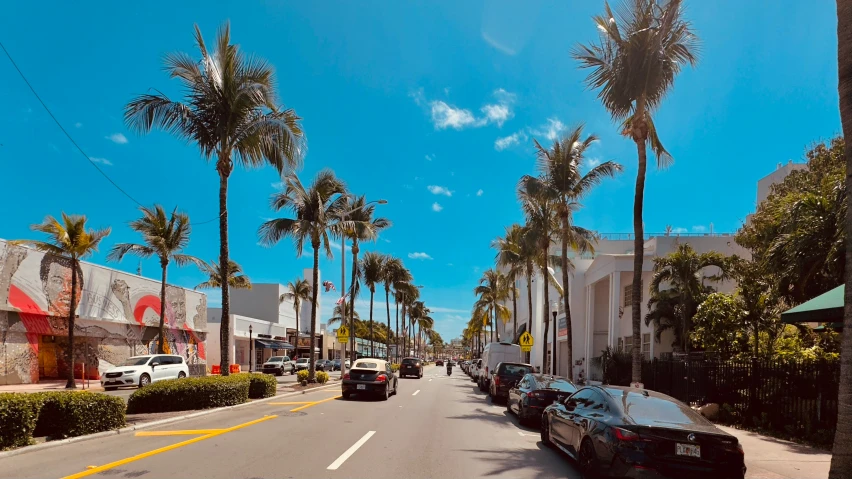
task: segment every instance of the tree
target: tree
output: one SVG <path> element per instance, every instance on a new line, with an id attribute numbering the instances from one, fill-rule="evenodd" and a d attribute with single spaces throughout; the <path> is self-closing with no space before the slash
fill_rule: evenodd
<path id="1" fill-rule="evenodd" d="M 641 311 L 640 306 L 644 242 L 643 207 L 648 145 L 656 155 L 658 168 L 664 168 L 673 161 L 659 139 L 652 116 L 673 86 L 675 78 L 685 65 L 695 66 L 697 59 L 698 40 L 690 24 L 683 16 L 682 0 L 626 0 L 616 15 L 606 2 L 604 14 L 593 18 L 600 33 L 600 42 L 587 45 L 581 45 L 574 49 L 573 55 L 583 67 L 592 69 L 586 80 L 590 88 L 599 89 L 598 97 L 614 120 L 621 123 L 623 135 L 632 139 L 637 147 L 638 166 L 633 209 L 634 239 L 634 269 L 632 290 L 632 316 L 633 344 L 640 344 Z M 638 348 L 633 349 L 632 383 L 641 383 L 641 356 Z"/>
<path id="2" fill-rule="evenodd" d="M 219 177 L 219 210 L 220 246 L 219 261 L 223 277 L 229 278 L 228 207 L 228 180 L 236 164 L 248 169 L 271 165 L 281 174 L 297 168 L 302 164 L 304 140 L 299 118 L 293 110 L 279 108 L 273 68 L 264 59 L 242 53 L 237 45 L 231 44 L 230 28 L 227 22 L 218 30 L 213 53 L 208 51 L 199 28 L 195 25 L 195 39 L 201 55 L 200 62 L 184 52 L 168 54 L 165 58 L 165 69 L 171 78 L 178 78 L 187 92 L 183 101 L 176 101 L 159 92 L 140 95 L 125 106 L 124 119 L 129 129 L 141 134 L 147 134 L 155 127 L 169 132 L 183 139 L 196 144 L 205 160 L 209 161 L 215 157 L 215 167 Z M 223 282 L 220 340 L 220 351 L 229 352 L 231 335 L 229 289 Z M 222 353 L 220 365 L 223 376 L 229 374 L 229 354 Z"/>
<path id="3" fill-rule="evenodd" d="M 742 325 L 746 312 L 742 309 L 741 305 L 733 295 L 722 293 L 712 293 L 698 306 L 697 311 L 693 319 L 694 326 L 690 339 L 702 349 L 719 353 L 722 359 L 729 359 L 740 350 L 740 346 L 749 339 L 745 337 Z"/>
<path id="4" fill-rule="evenodd" d="M 497 253 L 495 259 L 496 265 L 507 270 L 506 278 L 509 283 L 509 291 L 513 304 L 513 309 L 512 316 L 514 329 L 513 334 L 513 341 L 518 335 L 517 324 L 517 300 L 518 292 L 516 286 L 517 277 L 524 273 L 525 264 L 522 252 L 523 246 L 523 228 L 518 224 L 513 224 L 512 226 L 505 229 L 505 235 L 496 239 L 492 243 L 492 248 L 496 249 Z"/>
<path id="5" fill-rule="evenodd" d="M 191 230 L 189 218 L 185 213 L 178 213 L 175 209 L 168 217 L 161 205 L 154 205 L 154 208 L 140 207 L 142 217 L 130 223 L 130 228 L 141 235 L 145 244 L 121 243 L 115 245 L 107 256 L 107 260 L 120 262 L 127 253 L 132 254 L 141 258 L 149 258 L 154 256 L 158 258 L 162 269 L 160 299 L 160 307 L 158 353 L 165 354 L 165 334 L 166 298 L 167 272 L 169 262 L 174 261 L 179 267 L 190 263 L 202 267 L 203 261 L 193 256 L 181 254 L 189 242 Z"/>
<path id="6" fill-rule="evenodd" d="M 348 312 L 349 304 L 348 300 L 344 297 L 343 301 L 336 305 L 333 309 L 331 318 L 328 319 L 327 324 L 329 325 L 338 324 L 343 324 L 344 319 L 348 316 Z M 360 316 L 356 311 L 354 314 L 354 318 L 356 321 L 360 321 Z M 349 331 L 354 334 L 354 330 Z"/>
<path id="7" fill-rule="evenodd" d="M 389 303 L 390 292 L 391 288 L 399 284 L 410 282 L 412 279 L 410 272 L 405 268 L 401 259 L 395 257 L 387 256 L 385 263 L 384 274 L 383 279 L 386 296 L 387 321 L 387 325 L 389 332 L 391 329 Z M 398 303 L 396 300 L 396 294 L 394 294 L 397 314 L 396 321 L 396 339 L 398 342 L 399 330 L 399 312 Z M 390 361 L 390 344 L 389 340 L 387 345 L 388 357 Z"/>
<path id="8" fill-rule="evenodd" d="M 544 184 L 543 194 L 548 194 L 554 197 L 556 205 L 556 215 L 559 220 L 560 226 L 558 233 L 561 245 L 561 264 L 562 282 L 565 292 L 562 296 L 566 318 L 567 336 L 568 379 L 573 381 L 572 354 L 573 335 L 569 293 L 569 268 L 568 247 L 580 253 L 594 252 L 595 234 L 591 231 L 573 224 L 573 214 L 580 206 L 580 202 L 598 185 L 606 178 L 615 176 L 622 171 L 622 166 L 610 160 L 592 167 L 583 175 L 582 170 L 585 166 L 585 152 L 598 139 L 593 133 L 584 138 L 583 126 L 579 125 L 560 139 L 554 140 L 553 144 L 548 150 L 534 140 L 537 151 L 537 166 Z"/>
<path id="9" fill-rule="evenodd" d="M 264 222 L 260 227 L 258 233 L 262 244 L 268 246 L 274 245 L 287 236 L 293 240 L 298 256 L 303 254 L 305 244 L 309 243 L 313 251 L 313 261 L 310 335 L 312 343 L 316 335 L 316 321 L 319 286 L 319 255 L 321 246 L 328 257 L 332 256 L 328 237 L 334 220 L 333 214 L 344 201 L 345 184 L 337 178 L 331 170 L 326 169 L 319 172 L 310 186 L 306 188 L 295 174 L 287 175 L 284 179 L 284 189 L 272 196 L 271 207 L 277 211 L 284 209 L 290 210 L 295 218 L 278 218 Z M 315 376 L 315 356 L 312 351 L 309 364 L 309 381 L 313 381 Z"/>
<path id="10" fill-rule="evenodd" d="M 98 230 L 86 229 L 87 217 L 80 215 L 67 215 L 63 212 L 61 216 L 61 222 L 52 216 L 47 215 L 42 223 L 31 225 L 32 230 L 47 235 L 47 241 L 35 240 L 16 240 L 9 243 L 30 246 L 41 252 L 70 260 L 71 285 L 70 300 L 68 311 L 68 356 L 70 365 L 65 389 L 76 389 L 76 383 L 74 379 L 74 340 L 76 313 L 79 292 L 78 283 L 83 280 L 79 260 L 94 253 L 103 239 L 110 234 L 110 228 Z"/>
<path id="11" fill-rule="evenodd" d="M 704 299 L 708 292 L 705 281 L 718 282 L 730 277 L 730 261 L 723 255 L 714 251 L 697 254 L 690 244 L 677 244 L 677 249 L 665 256 L 654 258 L 653 274 L 650 289 L 651 298 L 649 302 L 649 309 L 659 298 L 661 294 L 660 285 L 669 284 L 667 299 L 676 299 L 678 307 L 675 311 L 679 314 L 680 328 L 675 330 L 680 332 L 680 343 L 684 351 L 689 352 L 689 334 L 692 318 L 695 314 L 698 306 Z M 719 273 L 705 275 L 706 268 L 717 268 Z M 642 343 L 634 343 L 634 349 Z M 646 318 L 646 323 L 650 321 Z"/>
<path id="12" fill-rule="evenodd" d="M 509 297 L 510 291 L 506 276 L 502 273 L 494 269 L 488 269 L 483 274 L 480 280 L 480 284 L 474 289 L 474 294 L 480 297 L 474 307 L 486 313 L 492 329 L 492 342 L 495 341 L 495 332 L 496 320 L 499 319 L 505 323 L 509 319 L 510 315 L 508 308 L 502 304 Z"/>
<path id="13" fill-rule="evenodd" d="M 222 287 L 222 270 L 217 262 L 214 260 L 209 263 L 204 263 L 199 266 L 201 270 L 209 279 L 195 286 L 194 290 L 203 289 L 212 289 Z M 229 275 L 227 283 L 230 288 L 239 289 L 251 289 L 252 285 L 248 276 L 244 274 L 241 266 L 233 260 L 229 260 L 228 275 Z"/>
<path id="14" fill-rule="evenodd" d="M 295 313 L 295 331 L 296 343 L 293 347 L 298 347 L 298 343 L 300 332 L 300 314 L 302 301 L 307 301 L 311 300 L 312 288 L 311 284 L 305 279 L 299 277 L 294 280 L 290 281 L 287 286 L 288 291 L 279 296 L 279 304 L 287 300 L 292 300 Z"/>
<path id="15" fill-rule="evenodd" d="M 371 357 L 375 357 L 374 343 L 372 339 L 373 331 L 373 308 L 376 285 L 383 281 L 385 264 L 386 259 L 384 255 L 373 252 L 366 252 L 361 261 L 360 266 L 363 276 L 364 283 L 370 291 L 370 317 L 369 321 L 371 338 L 370 345 Z"/>
<path id="16" fill-rule="evenodd" d="M 403 328 L 402 338 L 404 343 L 400 346 L 407 350 L 410 341 L 409 338 L 411 330 L 410 326 L 406 322 L 406 314 L 410 314 L 411 308 L 414 302 L 418 300 L 420 293 L 419 288 L 409 282 L 404 282 L 395 284 L 395 288 L 397 299 L 402 305 L 401 324 Z"/>

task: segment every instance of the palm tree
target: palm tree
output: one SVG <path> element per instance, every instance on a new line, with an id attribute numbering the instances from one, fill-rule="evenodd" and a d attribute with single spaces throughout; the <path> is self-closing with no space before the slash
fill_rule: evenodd
<path id="1" fill-rule="evenodd" d="M 329 240 L 329 234 L 334 220 L 333 213 L 344 200 L 345 184 L 337 178 L 331 170 L 326 169 L 319 172 L 310 186 L 306 188 L 295 174 L 287 175 L 284 180 L 284 190 L 274 194 L 270 205 L 277 211 L 284 209 L 290 210 L 295 218 L 280 218 L 267 221 L 260 226 L 258 233 L 262 244 L 272 246 L 287 236 L 293 240 L 298 256 L 302 256 L 306 243 L 310 243 L 313 253 L 311 329 L 310 336 L 312 341 L 316 334 L 316 320 L 319 286 L 319 255 L 321 246 L 328 257 L 332 256 Z M 315 374 L 315 358 L 312 351 L 309 363 L 309 381 L 313 381 Z"/>
<path id="2" fill-rule="evenodd" d="M 411 335 L 414 339 L 415 349 L 419 357 L 423 354 L 422 347 L 422 341 L 421 334 L 424 329 L 430 329 L 434 324 L 434 320 L 429 315 L 431 311 L 428 307 L 426 307 L 423 301 L 414 301 L 411 307 L 410 313 L 412 321 L 412 333 L 414 333 L 414 328 L 417 327 L 417 333 Z"/>
<path id="3" fill-rule="evenodd" d="M 159 92 L 140 95 L 126 105 L 124 115 L 126 126 L 137 133 L 146 134 L 156 127 L 196 144 L 205 160 L 215 159 L 215 167 L 219 177 L 219 210 L 220 246 L 219 261 L 223 277 L 229 278 L 228 210 L 227 206 L 228 180 L 236 164 L 246 168 L 257 168 L 269 164 L 282 174 L 297 168 L 302 164 L 304 140 L 299 118 L 293 110 L 279 108 L 273 69 L 264 59 L 242 53 L 238 46 L 231 44 L 230 28 L 227 22 L 218 30 L 213 53 L 208 51 L 199 28 L 195 25 L 195 38 L 201 57 L 200 61 L 183 52 L 170 54 L 165 57 L 165 69 L 171 78 L 178 78 L 187 92 L 184 101 L 176 101 Z M 221 351 L 230 351 L 230 306 L 228 285 L 223 282 L 220 340 Z M 222 354 L 220 366 L 223 375 L 229 375 L 229 354 Z"/>
<path id="4" fill-rule="evenodd" d="M 287 286 L 288 291 L 279 296 L 279 304 L 287 300 L 292 300 L 295 313 L 295 330 L 296 344 L 293 346 L 298 348 L 298 344 L 300 332 L 299 324 L 300 322 L 300 314 L 302 301 L 309 301 L 311 297 L 312 289 L 311 283 L 304 279 L 299 277 L 294 280 L 289 282 Z"/>
<path id="5" fill-rule="evenodd" d="M 82 281 L 79 261 L 95 252 L 103 238 L 110 234 L 110 228 L 98 230 L 86 229 L 87 217 L 80 215 L 67 215 L 63 212 L 61 222 L 52 216 L 47 215 L 42 223 L 31 225 L 32 230 L 47 235 L 47 241 L 33 240 L 12 240 L 10 244 L 27 245 L 47 254 L 65 258 L 70 261 L 71 279 L 71 289 L 68 316 L 68 355 L 70 366 L 65 389 L 76 389 L 76 384 L 74 378 L 74 338 L 78 288 L 78 281 Z"/>
<path id="6" fill-rule="evenodd" d="M 335 305 L 332 312 L 332 317 L 328 319 L 327 324 L 330 325 L 339 323 L 343 325 L 344 320 L 348 315 L 349 302 L 345 297 L 343 301 Z M 354 314 L 354 318 L 356 322 L 360 322 L 360 317 L 356 310 Z M 351 333 L 354 335 L 355 330 L 351 330 Z"/>
<path id="7" fill-rule="evenodd" d="M 155 255 L 159 260 L 162 270 L 161 284 L 158 353 L 165 354 L 165 331 L 167 270 L 169 263 L 173 260 L 179 267 L 190 263 L 202 267 L 203 261 L 193 256 L 181 254 L 189 242 L 191 230 L 189 218 L 185 213 L 178 213 L 175 208 L 169 217 L 161 205 L 154 205 L 154 208 L 140 207 L 142 217 L 130 223 L 130 228 L 142 235 L 145 244 L 123 243 L 116 244 L 107 256 L 107 260 L 120 262 L 127 253 L 132 254 L 141 258 L 149 258 Z"/>
<path id="8" fill-rule="evenodd" d="M 520 239 L 519 259 L 523 264 L 523 271 L 525 276 L 527 288 L 528 312 L 527 330 L 531 335 L 534 334 L 533 329 L 533 313 L 532 290 L 532 284 L 534 272 L 534 267 L 538 251 L 535 232 L 526 224 L 521 228 Z"/>
<path id="9" fill-rule="evenodd" d="M 222 272 L 218 262 L 214 260 L 209 263 L 205 262 L 200 265 L 201 272 L 206 275 L 208 279 L 194 287 L 195 290 L 202 289 L 212 289 L 222 287 Z M 230 288 L 239 289 L 251 289 L 252 285 L 248 276 L 244 274 L 241 266 L 233 260 L 229 260 L 228 275 L 228 279 L 227 283 Z"/>
<path id="10" fill-rule="evenodd" d="M 384 272 L 386 257 L 381 254 L 373 252 L 366 252 L 360 263 L 364 283 L 370 291 L 370 317 L 369 321 L 370 331 L 370 345 L 371 357 L 375 357 L 374 343 L 372 338 L 373 334 L 373 308 L 376 285 L 381 283 L 384 278 Z"/>
<path id="11" fill-rule="evenodd" d="M 409 281 L 402 281 L 394 284 L 396 302 L 402 304 L 401 323 L 403 330 L 402 335 L 397 334 L 398 338 L 402 340 L 401 349 L 407 350 L 409 339 L 410 328 L 406 324 L 406 315 L 412 304 L 420 297 L 420 292 L 418 288 Z"/>
<path id="12" fill-rule="evenodd" d="M 394 257 L 388 256 L 385 262 L 383 281 L 386 295 L 386 304 L 388 321 L 387 326 L 389 331 L 391 330 L 389 300 L 391 286 L 396 290 L 396 285 L 410 282 L 413 279 L 409 271 L 405 268 L 401 259 Z M 397 314 L 396 317 L 396 337 L 398 342 L 399 330 L 399 304 L 396 300 L 396 293 L 394 294 Z M 388 342 L 387 349 L 389 355 L 390 350 L 390 342 Z"/>
<path id="13" fill-rule="evenodd" d="M 573 214 L 580 205 L 580 201 L 607 177 L 613 177 L 622 171 L 622 166 L 610 160 L 592 167 L 583 175 L 582 170 L 585 166 L 585 152 L 598 139 L 593 133 L 583 138 L 583 125 L 579 125 L 560 139 L 555 140 L 549 150 L 533 140 L 537 151 L 537 166 L 544 182 L 545 189 L 555 198 L 557 215 L 561 227 L 558 233 L 561 243 L 561 260 L 562 284 L 565 289 L 563 296 L 563 304 L 566 317 L 568 365 L 572 364 L 572 343 L 573 339 L 569 292 L 569 265 L 568 250 L 569 246 L 580 253 L 593 252 L 596 238 L 593 232 L 572 224 Z M 573 381 L 573 368 L 568 366 L 568 379 Z"/>
<path id="14" fill-rule="evenodd" d="M 518 336 L 517 325 L 517 299 L 518 293 L 516 287 L 517 277 L 523 273 L 524 267 L 524 261 L 522 253 L 523 231 L 522 227 L 516 223 L 505 229 L 505 235 L 496 239 L 492 243 L 492 248 L 497 250 L 495 261 L 497 266 L 508 270 L 506 275 L 513 304 L 513 311 L 512 315 L 514 326 L 513 339 Z"/>
<path id="15" fill-rule="evenodd" d="M 600 33 L 600 42 L 576 47 L 572 54 L 584 67 L 592 70 L 587 79 L 588 86 L 599 90 L 599 98 L 614 120 L 622 123 L 622 134 L 631 138 L 636 143 L 638 164 L 633 213 L 634 233 L 634 269 L 632 289 L 632 323 L 634 344 L 639 344 L 641 319 L 640 308 L 644 236 L 642 216 L 648 145 L 656 155 L 658 168 L 664 168 L 673 161 L 659 139 L 652 117 L 684 65 L 694 66 L 697 61 L 698 38 L 693 32 L 691 25 L 683 16 L 682 0 L 626 0 L 617 15 L 613 13 L 608 3 L 605 3 L 605 13 L 593 18 Z M 634 348 L 632 374 L 632 383 L 641 383 L 641 358 L 639 350 Z"/>
<path id="16" fill-rule="evenodd" d="M 491 325 L 492 333 L 492 342 L 495 341 L 495 331 L 496 321 L 498 318 L 505 323 L 508 319 L 510 314 L 508 308 L 501 303 L 509 297 L 510 291 L 507 284 L 507 279 L 505 275 L 494 269 L 489 269 L 484 272 L 479 285 L 474 290 L 474 294 L 478 295 L 479 299 L 475 306 L 487 313 Z"/>
<path id="17" fill-rule="evenodd" d="M 717 282 L 726 279 L 729 275 L 729 260 L 723 255 L 714 251 L 699 254 L 688 244 L 679 244 L 676 250 L 665 256 L 654 259 L 653 277 L 650 286 L 650 293 L 652 298 L 661 297 L 660 285 L 664 283 L 669 285 L 670 292 L 663 296 L 669 297 L 673 293 L 677 299 L 679 307 L 674 310 L 680 314 L 680 342 L 684 351 L 689 352 L 689 333 L 691 320 L 697 311 L 698 306 L 708 291 L 704 281 Z M 719 268 L 719 273 L 706 276 L 704 270 L 712 267 Z M 635 350 L 641 343 L 633 342 Z"/>

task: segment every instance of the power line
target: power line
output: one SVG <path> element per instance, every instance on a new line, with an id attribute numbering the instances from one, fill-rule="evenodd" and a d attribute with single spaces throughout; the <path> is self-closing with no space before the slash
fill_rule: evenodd
<path id="1" fill-rule="evenodd" d="M 144 205 L 136 199 L 113 180 L 97 165 L 73 138 L 63 126 L 42 99 L 14 60 L 2 42 L 0 42 L 0 46 L 12 65 L 41 105 L 57 126 L 67 138 L 98 172 L 120 192 L 137 205 L 143 207 Z M 220 218 L 221 214 L 215 217 L 205 221 L 199 222 L 192 222 L 193 225 L 200 225 L 212 222 Z"/>

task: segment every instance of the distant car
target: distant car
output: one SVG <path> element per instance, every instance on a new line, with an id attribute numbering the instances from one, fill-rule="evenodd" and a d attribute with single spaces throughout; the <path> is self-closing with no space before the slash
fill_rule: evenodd
<path id="1" fill-rule="evenodd" d="M 423 362 L 420 358 L 409 357 L 403 359 L 400 365 L 399 372 L 400 377 L 414 376 L 419 379 L 423 377 Z"/>
<path id="2" fill-rule="evenodd" d="M 298 359 L 297 359 L 294 365 L 296 373 L 297 372 L 301 370 L 307 370 L 309 367 L 309 359 L 307 358 L 300 358 Z"/>
<path id="3" fill-rule="evenodd" d="M 514 388 L 510 389 L 506 406 L 508 411 L 517 415 L 519 422 L 523 425 L 539 426 L 542 412 L 546 407 L 555 402 L 562 402 L 569 396 L 577 391 L 577 387 L 570 381 L 563 377 L 531 373 L 524 376 Z"/>
<path id="4" fill-rule="evenodd" d="M 488 393 L 492 400 L 492 403 L 509 399 L 509 392 L 525 375 L 533 372 L 533 368 L 531 364 L 522 363 L 500 362 L 492 373 L 489 382 L 489 388 Z"/>
<path id="5" fill-rule="evenodd" d="M 349 399 L 352 394 L 374 394 L 386 401 L 389 396 L 397 394 L 398 379 L 391 369 L 391 365 L 386 360 L 367 358 L 357 359 L 352 369 L 342 377 L 342 399 Z"/>
<path id="6" fill-rule="evenodd" d="M 555 403 L 545 408 L 541 422 L 541 440 L 544 445 L 556 447 L 575 459 L 584 478 L 603 474 L 608 477 L 679 478 L 745 478 L 744 452 L 736 437 L 721 430 L 688 406 L 671 397 L 649 390 L 611 386 L 588 386 L 580 389 L 562 402 Z"/>
<path id="7" fill-rule="evenodd" d="M 442 366 L 444 365 L 444 361 L 439 359 L 439 360 L 436 361 L 436 366 Z"/>
<path id="8" fill-rule="evenodd" d="M 321 359 L 316 361 L 316 365 L 315 367 L 317 371 L 331 371 L 333 366 L 333 365 L 332 361 L 324 359 Z"/>
<path id="9" fill-rule="evenodd" d="M 332 371 L 339 371 L 341 368 L 341 363 L 340 359 L 334 359 L 336 360 L 332 360 Z"/>
<path id="10" fill-rule="evenodd" d="M 182 356 L 176 355 L 143 355 L 128 358 L 122 365 L 111 368 L 105 372 L 101 378 L 101 385 L 107 391 L 112 391 L 121 386 L 133 386 L 144 387 L 154 382 L 170 379 L 179 379 L 187 377 L 189 373 L 188 367 Z"/>
<path id="11" fill-rule="evenodd" d="M 269 358 L 268 358 L 261 368 L 263 373 L 275 374 L 276 376 L 280 376 L 287 372 L 291 374 L 295 374 L 295 368 L 293 363 L 288 356 L 274 356 Z"/>

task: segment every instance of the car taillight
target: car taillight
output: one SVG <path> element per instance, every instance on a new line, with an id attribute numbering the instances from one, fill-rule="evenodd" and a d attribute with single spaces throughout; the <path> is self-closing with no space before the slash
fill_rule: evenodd
<path id="1" fill-rule="evenodd" d="M 499 376 L 495 376 L 494 379 L 495 387 L 499 387 L 500 383 L 500 378 Z"/>
<path id="2" fill-rule="evenodd" d="M 533 398 L 540 398 L 544 397 L 544 394 L 538 391 L 534 391 L 527 393 L 527 396 Z"/>
<path id="3" fill-rule="evenodd" d="M 486 365 L 485 370 L 486 375 L 488 374 L 489 370 L 489 369 Z"/>
<path id="4" fill-rule="evenodd" d="M 346 373 L 344 374 L 342 379 L 350 379 L 350 373 Z"/>
<path id="5" fill-rule="evenodd" d="M 415 363 L 415 366 L 419 367 L 420 365 L 419 361 L 418 363 Z"/>
<path id="6" fill-rule="evenodd" d="M 384 382 L 388 379 L 386 375 L 384 374 L 380 374 L 376 379 L 376 381 L 380 382 Z"/>
<path id="7" fill-rule="evenodd" d="M 634 441 L 639 440 L 640 436 L 635 432 L 620 428 L 616 427 L 612 428 L 617 439 L 623 441 Z"/>

